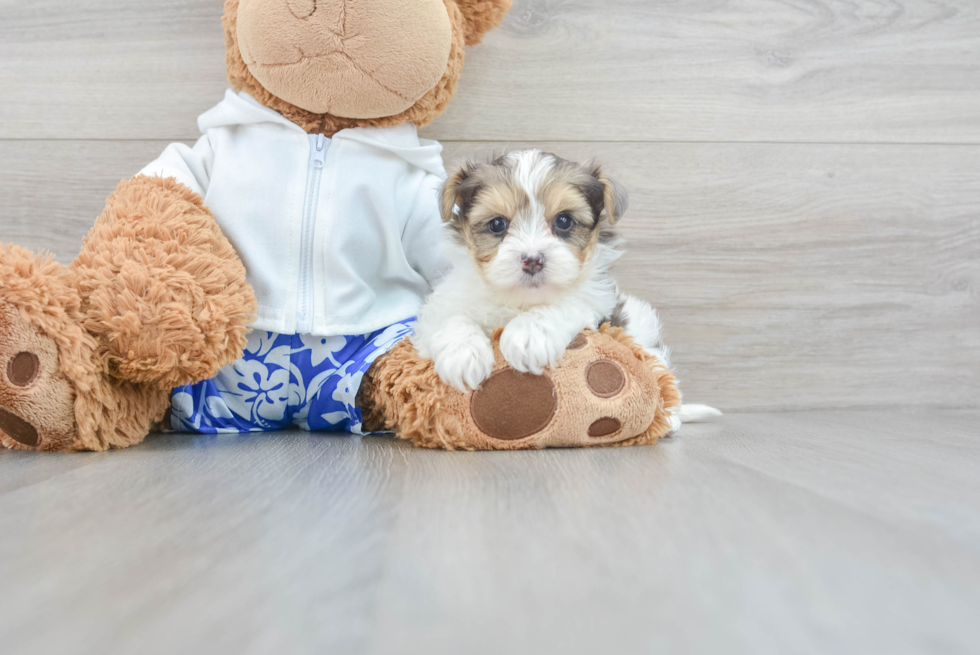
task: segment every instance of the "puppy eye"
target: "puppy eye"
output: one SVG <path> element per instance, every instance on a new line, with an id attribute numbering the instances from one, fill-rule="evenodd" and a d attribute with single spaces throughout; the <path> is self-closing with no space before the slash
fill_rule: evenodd
<path id="1" fill-rule="evenodd" d="M 561 212 L 554 218 L 554 228 L 560 231 L 565 231 L 570 229 L 573 224 L 573 217 L 567 212 Z"/>
<path id="2" fill-rule="evenodd" d="M 488 223 L 488 227 L 491 232 L 498 235 L 502 234 L 509 228 L 509 221 L 505 218 L 501 216 L 497 216 Z"/>

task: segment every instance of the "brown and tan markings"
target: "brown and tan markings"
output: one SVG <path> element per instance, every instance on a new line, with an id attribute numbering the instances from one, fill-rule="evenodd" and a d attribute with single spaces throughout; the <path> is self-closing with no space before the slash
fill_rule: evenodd
<path id="1" fill-rule="evenodd" d="M 442 195 L 442 219 L 450 224 L 459 243 L 469 249 L 477 262 L 484 264 L 494 259 L 501 242 L 509 230 L 540 218 L 531 214 L 532 200 L 516 176 L 516 159 L 506 154 L 488 163 L 466 163 L 445 184 Z M 565 241 L 583 262 L 590 258 L 597 244 L 614 236 L 610 229 L 621 217 L 626 207 L 626 194 L 596 165 L 586 167 L 548 153 L 537 153 L 537 162 L 548 161 L 550 166 L 534 193 L 534 199 L 543 209 L 544 219 L 555 236 Z M 508 224 L 508 229 L 497 233 L 491 229 L 492 221 L 502 217 Z M 567 217 L 567 227 L 559 223 L 559 216 Z"/>
<path id="2" fill-rule="evenodd" d="M 458 242 L 468 248 L 478 263 L 485 264 L 493 260 L 506 232 L 494 233 L 491 229 L 490 222 L 500 217 L 510 222 L 526 214 L 531 204 L 526 193 L 514 184 L 510 168 L 499 160 L 486 164 L 468 163 L 459 169 L 445 184 L 442 196 L 443 220 L 449 223 Z"/>

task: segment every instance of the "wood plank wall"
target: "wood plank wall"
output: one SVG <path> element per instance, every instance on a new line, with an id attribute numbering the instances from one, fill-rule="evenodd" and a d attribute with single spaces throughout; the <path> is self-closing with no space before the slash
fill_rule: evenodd
<path id="1" fill-rule="evenodd" d="M 980 407 L 980 5 L 972 0 L 517 0 L 504 26 L 471 51 L 456 101 L 424 134 L 444 142 L 448 164 L 471 156 L 533 145 L 572 158 L 602 160 L 631 192 L 631 208 L 622 224 L 631 249 L 618 268 L 622 286 L 659 306 L 686 396 L 727 410 L 856 407 Z M 0 0 L 0 241 L 49 249 L 68 262 L 112 187 L 153 158 L 170 141 L 196 139 L 196 117 L 219 100 L 225 87 L 219 0 L 31 0 Z"/>

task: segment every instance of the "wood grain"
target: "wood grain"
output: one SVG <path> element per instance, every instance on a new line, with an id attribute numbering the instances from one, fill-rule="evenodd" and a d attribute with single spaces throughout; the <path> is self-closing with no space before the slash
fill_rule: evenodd
<path id="1" fill-rule="evenodd" d="M 833 0 L 698 0 L 686 2 L 517 0 L 504 26 L 470 51 L 457 99 L 426 134 L 438 139 L 468 140 L 919 142 L 980 144 L 980 5 L 970 0 L 907 0 L 840 2 Z M 219 100 L 225 86 L 219 0 L 156 0 L 150 4 L 116 0 L 0 0 L 0 138 L 193 139 L 196 116 Z"/>
<path id="2" fill-rule="evenodd" d="M 646 448 L 502 453 L 448 453 L 417 450 L 388 439 L 287 433 L 237 436 L 161 435 L 134 449 L 110 453 L 62 455 L 0 452 L 0 470 L 6 483 L 0 493 L 0 642 L 6 655 L 47 652 L 316 653 L 686 652 L 767 653 L 972 653 L 980 641 L 975 615 L 980 607 L 980 443 L 976 438 L 980 412 L 820 412 L 728 415 L 721 423 L 685 426 L 680 436 Z"/>
<path id="3" fill-rule="evenodd" d="M 95 454 L 0 453 L 0 649 L 6 655 L 33 653 L 498 653 L 504 652 L 947 653 L 975 653 L 980 643 L 980 433 L 980 4 L 967 0 L 685 0 L 517 0 L 504 26 L 469 51 L 458 97 L 424 135 L 445 140 L 447 161 L 534 144 L 577 160 L 597 157 L 632 193 L 632 207 L 622 225 L 631 247 L 617 269 L 622 286 L 659 306 L 686 397 L 730 410 L 831 408 L 778 414 L 730 413 L 721 423 L 684 426 L 680 437 L 638 449 L 479 454 L 419 451 L 388 439 L 284 433 L 248 436 L 157 436 L 133 450 Z M 197 116 L 220 100 L 225 86 L 219 0 L 0 0 L 0 241 L 47 249 L 69 262 L 112 188 L 156 156 L 169 140 L 195 140 Z M 839 411 L 888 405 L 905 411 Z"/>
<path id="4" fill-rule="evenodd" d="M 980 160 L 980 146 L 729 144 L 624 144 L 538 143 L 572 159 L 600 158 L 631 193 L 631 207 L 621 225 L 630 247 L 617 270 L 623 288 L 653 302 L 661 311 L 674 364 L 689 400 L 707 401 L 728 410 L 872 406 L 977 407 L 980 390 L 980 181 L 974 164 Z M 0 240 L 53 250 L 64 262 L 71 260 L 113 185 L 157 156 L 164 142 L 22 142 L 0 142 Z M 446 163 L 526 145 L 518 143 L 446 143 Z"/>

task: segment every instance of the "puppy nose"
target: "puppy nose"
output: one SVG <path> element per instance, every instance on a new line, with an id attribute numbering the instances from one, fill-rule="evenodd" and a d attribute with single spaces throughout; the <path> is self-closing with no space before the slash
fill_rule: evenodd
<path id="1" fill-rule="evenodd" d="M 539 254 L 537 255 L 524 255 L 522 258 L 523 270 L 527 273 L 533 275 L 541 271 L 544 266 L 544 256 Z"/>

